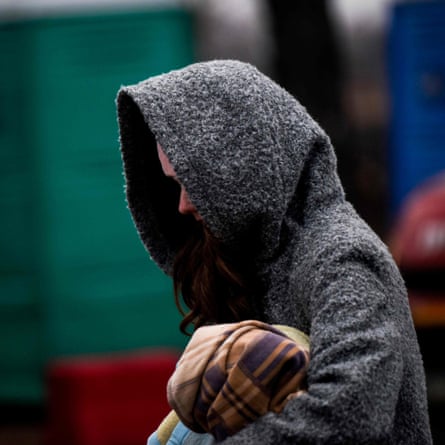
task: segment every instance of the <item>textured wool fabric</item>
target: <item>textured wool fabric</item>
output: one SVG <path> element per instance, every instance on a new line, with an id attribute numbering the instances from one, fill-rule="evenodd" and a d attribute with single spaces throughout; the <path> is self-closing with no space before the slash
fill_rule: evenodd
<path id="1" fill-rule="evenodd" d="M 121 147 L 126 179 L 128 204 L 140 236 L 152 257 L 167 273 L 171 272 L 173 258 L 188 232 L 188 219 L 177 212 L 178 193 L 171 181 L 163 177 L 156 151 L 156 140 L 160 143 L 191 200 L 213 234 L 228 244 L 246 245 L 245 254 L 255 267 L 264 291 L 258 302 L 259 319 L 267 323 L 291 325 L 310 335 L 311 349 L 307 392 L 289 402 L 281 413 L 268 413 L 222 443 L 229 444 L 365 444 L 418 445 L 431 443 L 426 397 L 424 371 L 403 281 L 386 247 L 346 201 L 336 170 L 336 158 L 329 138 L 300 104 L 283 89 L 250 65 L 235 61 L 214 61 L 195 64 L 120 89 L 117 100 Z"/>
<path id="2" fill-rule="evenodd" d="M 210 432 L 218 442 L 235 433 L 269 411 L 280 412 L 288 401 L 305 388 L 305 379 L 309 358 L 309 341 L 297 342 L 273 326 L 254 320 L 247 320 L 243 322 L 205 326 L 196 330 L 181 357 L 175 371 L 168 382 L 167 393 L 170 404 L 184 424 L 195 432 Z M 298 334 L 291 337 L 299 338 Z"/>

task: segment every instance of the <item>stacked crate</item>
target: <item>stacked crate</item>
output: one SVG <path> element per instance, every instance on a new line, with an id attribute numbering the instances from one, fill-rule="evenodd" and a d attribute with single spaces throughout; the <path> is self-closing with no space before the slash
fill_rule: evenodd
<path id="1" fill-rule="evenodd" d="M 125 13 L 92 14 L 24 20 L 0 24 L 0 166 L 0 400 L 27 401 L 40 399 L 42 395 L 42 372 L 49 359 L 69 355 L 133 349 L 150 346 L 184 346 L 177 327 L 179 320 L 173 301 L 170 280 L 162 274 L 148 257 L 138 238 L 125 203 L 114 99 L 120 85 L 134 83 L 151 75 L 185 65 L 193 61 L 192 19 L 185 10 L 171 8 Z"/>
<path id="2" fill-rule="evenodd" d="M 419 1 L 399 4 L 394 7 L 389 39 L 390 90 L 392 101 L 391 146 L 391 181 L 392 211 L 396 213 L 407 194 L 426 179 L 445 169 L 445 1 Z"/>

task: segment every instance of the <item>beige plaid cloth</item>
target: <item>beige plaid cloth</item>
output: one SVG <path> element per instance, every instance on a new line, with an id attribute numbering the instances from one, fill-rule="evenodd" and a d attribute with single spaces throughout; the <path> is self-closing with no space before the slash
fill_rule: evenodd
<path id="1" fill-rule="evenodd" d="M 296 396 L 305 386 L 305 379 L 309 358 L 309 342 L 306 335 L 295 329 L 284 326 L 273 326 L 257 321 L 250 320 L 241 322 L 200 327 L 193 335 L 178 363 L 176 370 L 168 382 L 167 393 L 170 404 L 184 424 L 192 430 L 198 432 L 210 432 L 218 442 L 235 433 L 257 418 L 270 411 L 280 412 L 289 399 Z"/>

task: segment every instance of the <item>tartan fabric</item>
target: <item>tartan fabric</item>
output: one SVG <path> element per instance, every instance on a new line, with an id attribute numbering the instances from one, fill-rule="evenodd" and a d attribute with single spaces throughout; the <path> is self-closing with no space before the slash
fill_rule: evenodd
<path id="1" fill-rule="evenodd" d="M 305 377 L 309 359 L 309 346 L 300 331 L 296 341 L 290 338 L 288 326 L 285 335 L 281 330 L 262 322 L 249 320 L 237 323 L 204 326 L 196 330 L 179 361 L 176 369 L 167 386 L 167 393 L 170 404 L 184 424 L 195 432 L 209 432 L 219 441 L 235 433 L 254 420 L 270 411 L 280 412 L 289 399 L 296 396 L 305 387 Z"/>

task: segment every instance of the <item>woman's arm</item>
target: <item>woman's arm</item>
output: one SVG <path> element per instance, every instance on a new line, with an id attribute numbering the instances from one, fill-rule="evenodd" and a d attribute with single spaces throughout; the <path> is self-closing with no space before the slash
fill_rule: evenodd
<path id="1" fill-rule="evenodd" d="M 225 440 L 223 444 L 306 444 L 355 444 L 388 443 L 392 428 L 402 379 L 403 361 L 400 343 L 401 326 L 393 307 L 391 290 L 386 287 L 376 271 L 373 263 L 368 264 L 361 258 L 357 259 L 352 256 L 337 259 L 341 264 L 332 264 L 318 271 L 317 285 L 313 288 L 311 298 L 311 359 L 308 375 L 308 392 L 289 402 L 282 414 L 268 414 L 234 436 Z"/>

